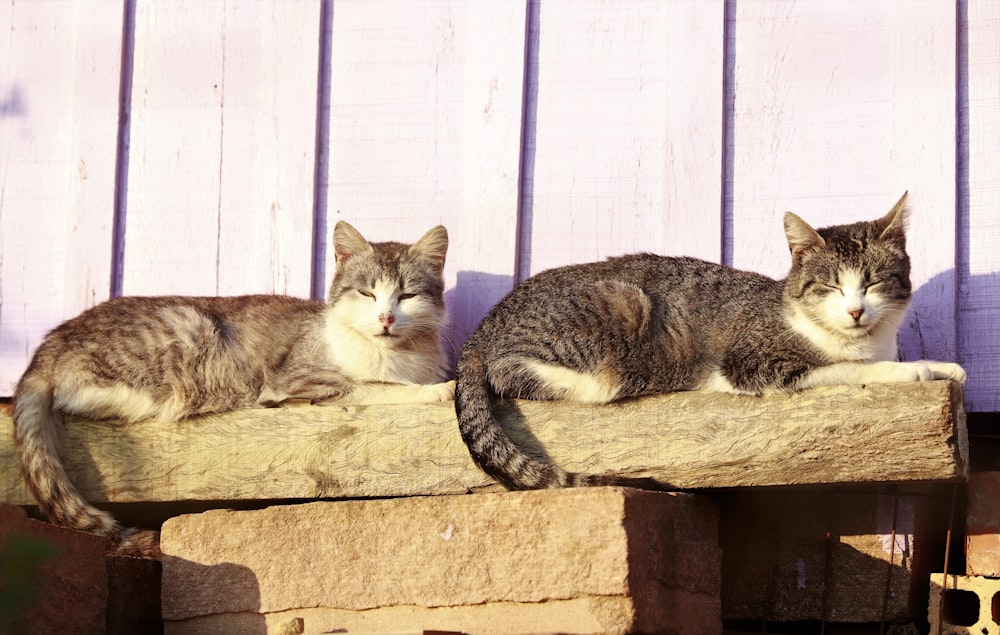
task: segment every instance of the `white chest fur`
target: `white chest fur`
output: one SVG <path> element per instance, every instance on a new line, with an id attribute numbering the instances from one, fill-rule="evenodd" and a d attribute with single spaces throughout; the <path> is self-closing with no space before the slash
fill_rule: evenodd
<path id="1" fill-rule="evenodd" d="M 331 363 L 356 382 L 375 382 L 409 384 L 426 384 L 441 381 L 445 378 L 443 356 L 438 338 L 428 336 L 427 340 L 405 347 L 396 346 L 391 340 L 363 334 L 337 320 L 332 313 L 327 316 L 326 337 Z"/>
<path id="2" fill-rule="evenodd" d="M 833 362 L 848 361 L 893 361 L 897 359 L 897 331 L 903 316 L 902 311 L 896 316 L 887 317 L 868 333 L 861 336 L 848 336 L 823 327 L 810 317 L 801 308 L 797 308 L 786 318 L 792 329 L 807 339 Z"/>

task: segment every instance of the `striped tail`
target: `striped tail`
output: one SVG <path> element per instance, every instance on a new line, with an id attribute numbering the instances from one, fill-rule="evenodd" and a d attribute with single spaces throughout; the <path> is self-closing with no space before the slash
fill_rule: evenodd
<path id="1" fill-rule="evenodd" d="M 497 420 L 493 410 L 496 395 L 489 382 L 486 363 L 482 352 L 476 349 L 475 334 L 463 348 L 457 367 L 455 405 L 460 431 L 474 461 L 485 473 L 509 489 L 536 489 L 566 487 L 589 484 L 586 478 L 567 472 L 556 466 L 543 463 L 527 455 L 517 446 Z"/>
<path id="2" fill-rule="evenodd" d="M 107 537 L 112 541 L 115 551 L 124 555 L 159 557 L 158 532 L 122 528 L 109 513 L 99 510 L 87 502 L 72 483 L 66 473 L 58 454 L 58 429 L 63 419 L 53 406 L 53 389 L 49 382 L 39 374 L 29 370 L 19 382 L 14 399 L 14 429 L 15 445 L 25 483 L 45 516 L 56 524 Z"/>

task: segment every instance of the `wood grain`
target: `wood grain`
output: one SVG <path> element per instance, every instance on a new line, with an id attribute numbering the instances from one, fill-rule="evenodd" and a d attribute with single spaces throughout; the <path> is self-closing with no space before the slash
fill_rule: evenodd
<path id="1" fill-rule="evenodd" d="M 600 3 L 539 3 L 530 41 L 535 50 L 527 90 L 519 276 L 523 278 L 552 267 L 641 251 L 694 255 L 717 260 L 720 254 L 723 2 L 633 2 L 618 0 Z"/>
<path id="2" fill-rule="evenodd" d="M 129 295 L 235 295 L 249 293 L 278 293 L 309 297 L 311 284 L 314 164 L 320 29 L 320 1 L 207 3 L 196 0 L 158 1 L 137 3 L 128 195 L 123 290 Z"/>
<path id="3" fill-rule="evenodd" d="M 690 489 L 796 484 L 955 480 L 967 477 L 968 453 L 961 387 L 945 381 L 902 385 L 843 386 L 814 389 L 791 395 L 756 398 L 698 392 L 679 393 L 599 407 L 557 402 L 505 402 L 502 421 L 523 447 L 574 471 L 655 478 L 671 488 Z M 66 465 L 86 497 L 98 502 L 174 501 L 220 501 L 330 497 L 345 498 L 463 493 L 497 487 L 473 465 L 457 429 L 452 403 L 345 407 L 300 407 L 248 410 L 168 424 L 143 423 L 128 425 L 73 420 L 66 431 Z M 14 466 L 10 416 L 0 413 L 0 500 L 20 504 L 32 503 Z"/>
<path id="4" fill-rule="evenodd" d="M 733 11 L 734 40 L 732 50 L 734 97 L 732 120 L 731 172 L 726 190 L 732 201 L 731 265 L 780 278 L 787 274 L 790 263 L 782 222 L 784 211 L 793 211 L 816 227 L 876 218 L 887 212 L 904 191 L 892 182 L 891 144 L 893 71 L 890 44 L 893 31 L 892 5 L 886 2 L 854 3 L 778 1 L 772 2 L 737 2 Z"/>
<path id="5" fill-rule="evenodd" d="M 665 3 L 668 14 L 663 26 L 663 38 L 667 44 L 665 67 L 666 98 L 663 158 L 665 166 L 659 185 L 663 193 L 662 209 L 664 234 L 657 252 L 667 255 L 696 257 L 722 263 L 723 210 L 723 135 L 704 134 L 710 130 L 724 131 L 723 117 L 724 29 L 724 0 L 683 0 Z M 653 217 L 662 211 L 653 209 Z M 641 227 L 652 219 L 644 219 Z"/>

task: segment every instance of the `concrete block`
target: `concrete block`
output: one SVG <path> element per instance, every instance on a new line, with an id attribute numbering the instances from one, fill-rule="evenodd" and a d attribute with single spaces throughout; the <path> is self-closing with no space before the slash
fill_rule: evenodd
<path id="1" fill-rule="evenodd" d="M 166 633 L 278 632 L 301 617 L 306 632 L 450 630 L 474 634 L 532 632 L 721 634 L 718 517 L 716 506 L 705 497 L 617 488 L 577 489 L 362 501 L 321 502 L 248 511 L 214 511 L 171 519 L 162 526 L 163 570 L 162 608 Z"/>
<path id="2" fill-rule="evenodd" d="M 932 573 L 928 609 L 928 621 L 930 625 L 930 633 L 937 635 L 1000 635 L 1000 579 L 975 576 L 944 575 Z"/>
<path id="3" fill-rule="evenodd" d="M 3 597 L 3 610 L 0 614 L 0 632 L 81 634 L 104 633 L 106 626 L 106 606 L 108 598 L 108 582 L 104 558 L 110 543 L 104 538 L 30 519 L 20 507 L 0 503 L 0 593 Z"/>
<path id="4" fill-rule="evenodd" d="M 972 575 L 1000 577 L 1000 472 L 993 472 L 973 472 L 970 476 L 967 487 L 968 501 L 966 516 L 966 574 Z"/>

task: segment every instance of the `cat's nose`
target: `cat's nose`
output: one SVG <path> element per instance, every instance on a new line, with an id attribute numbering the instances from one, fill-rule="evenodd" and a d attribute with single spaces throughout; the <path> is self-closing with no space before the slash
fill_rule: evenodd
<path id="1" fill-rule="evenodd" d="M 850 310 L 848 312 L 852 317 L 855 321 L 859 321 L 864 312 L 864 308 L 860 309 Z"/>
<path id="2" fill-rule="evenodd" d="M 379 320 L 381 324 L 384 328 L 388 328 L 393 325 L 395 321 L 395 317 L 393 313 L 383 313 L 379 315 Z"/>

